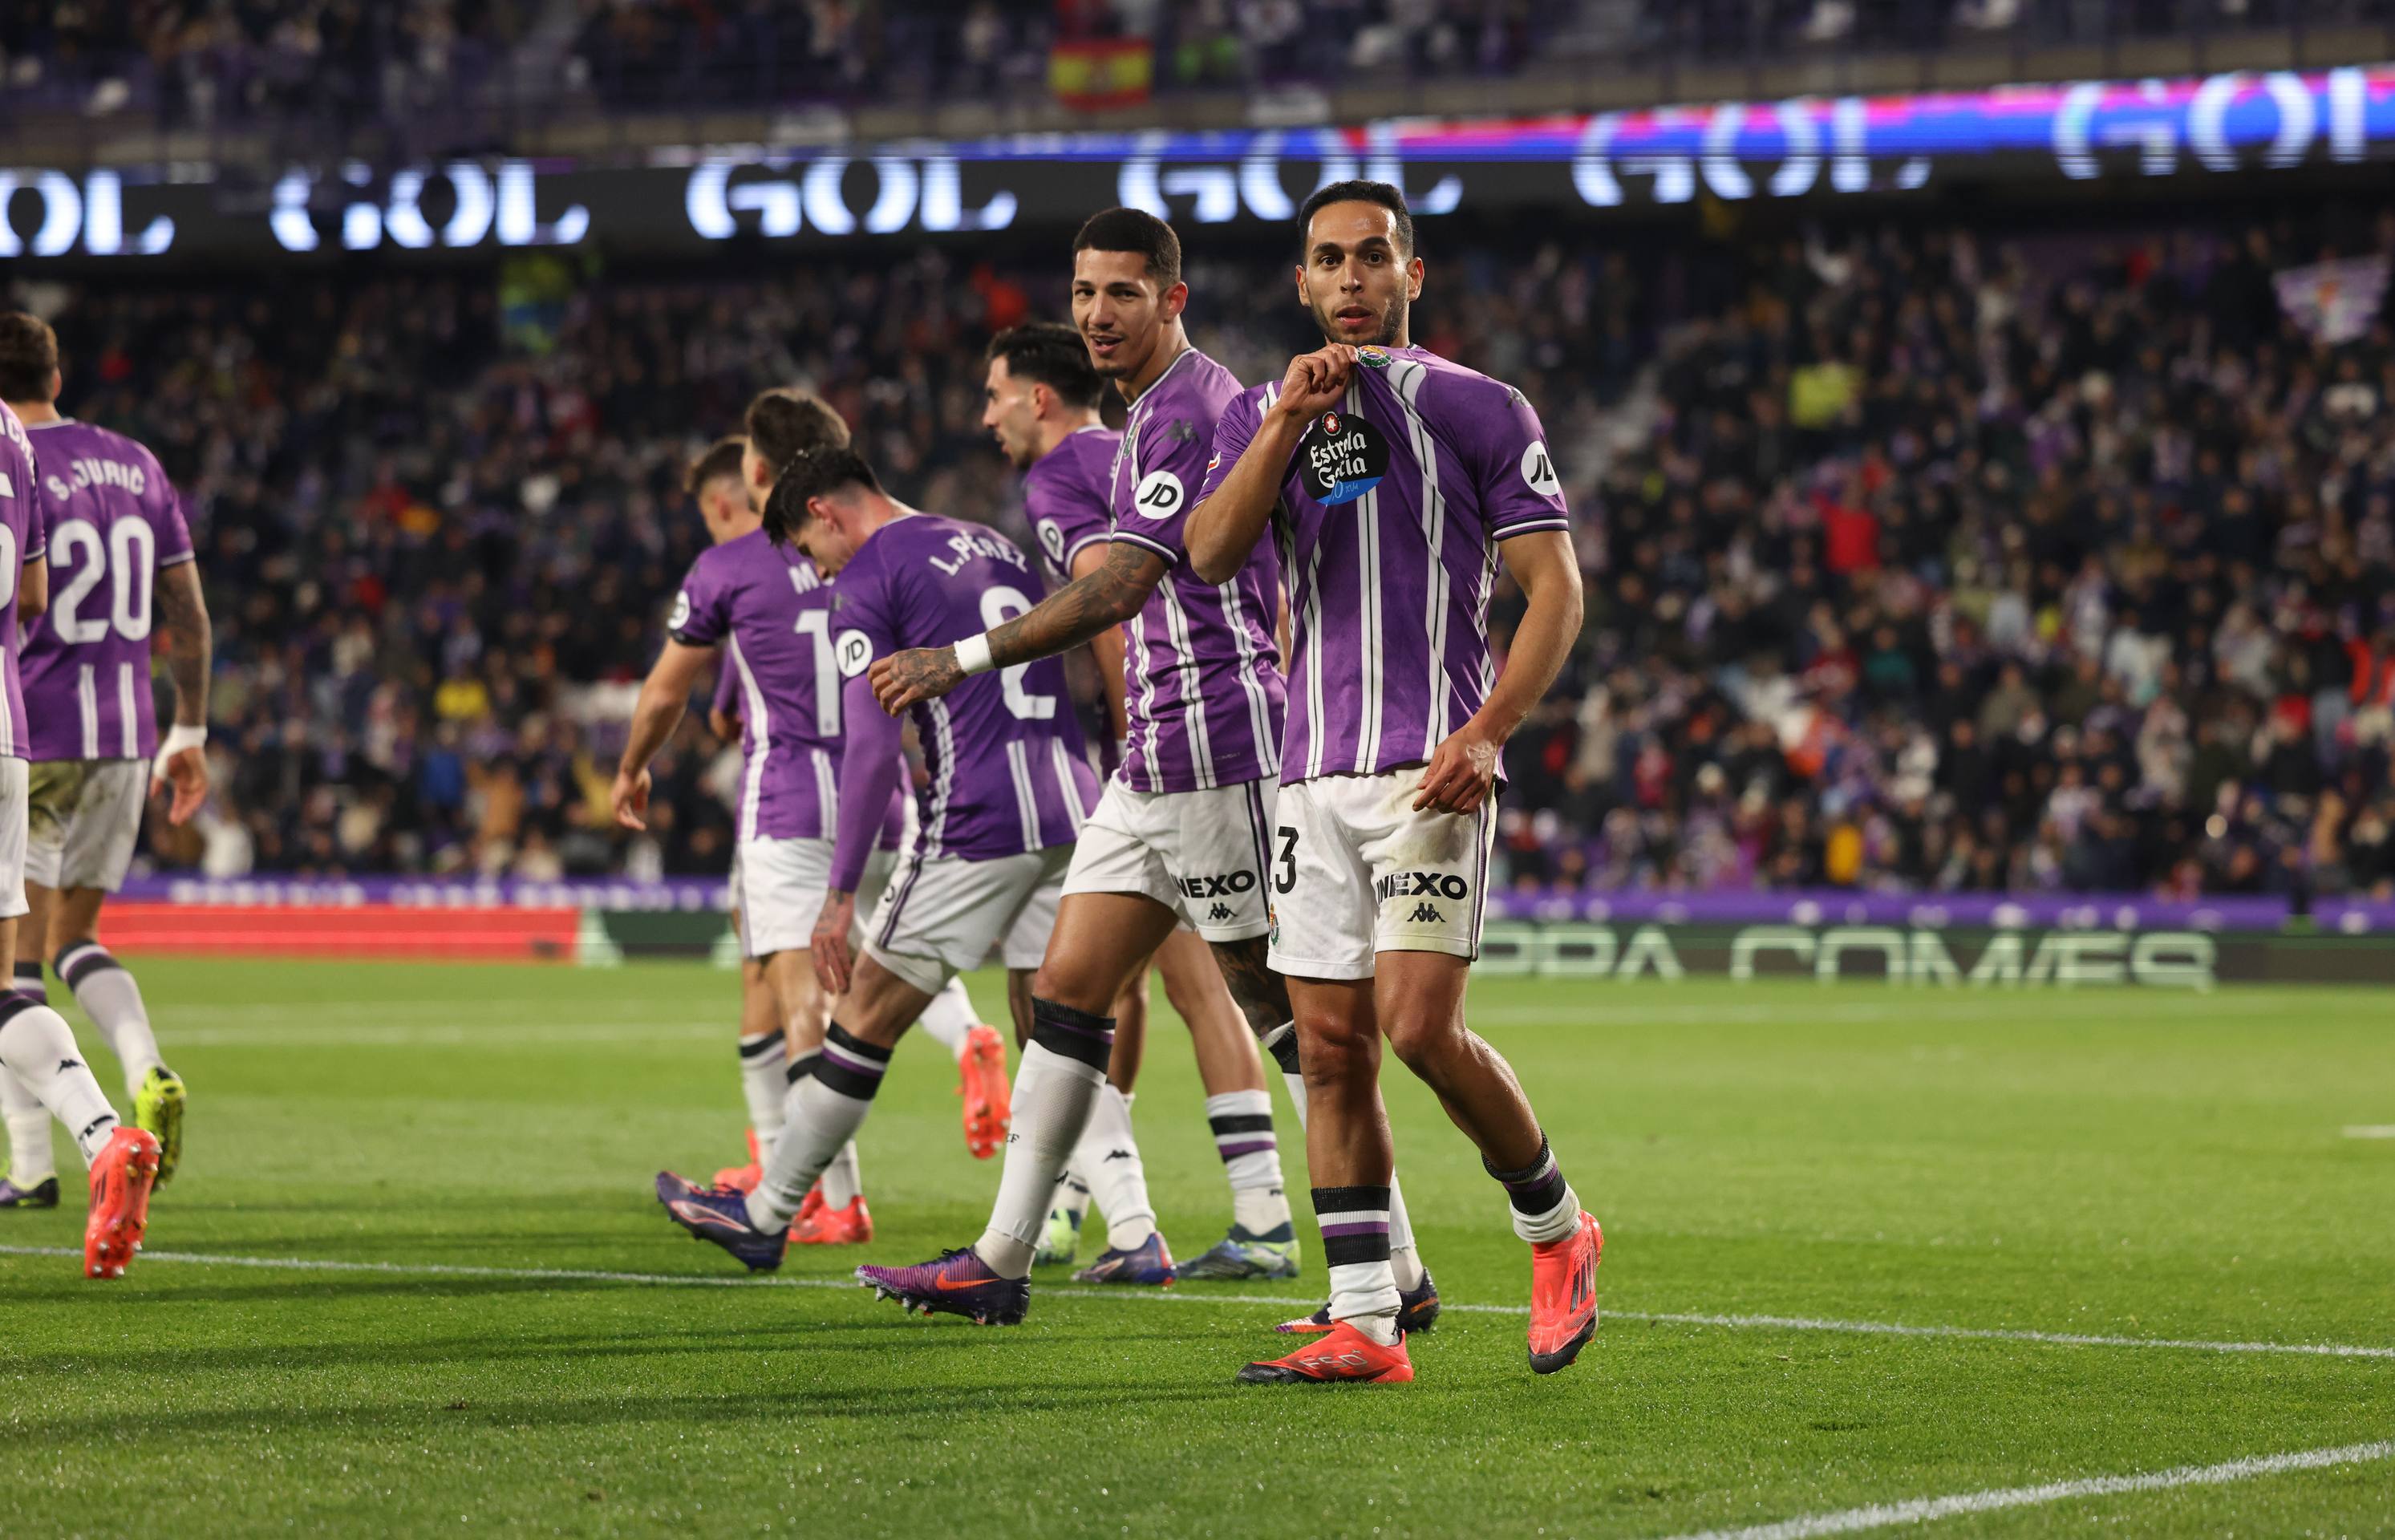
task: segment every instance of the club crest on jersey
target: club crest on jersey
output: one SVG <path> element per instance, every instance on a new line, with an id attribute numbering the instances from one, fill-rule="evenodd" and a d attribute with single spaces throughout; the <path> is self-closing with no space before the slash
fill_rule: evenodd
<path id="1" fill-rule="evenodd" d="M 1373 345 L 1365 345 L 1356 350 L 1356 361 L 1366 366 L 1375 368 L 1385 368 L 1391 361 L 1390 356 L 1383 348 Z"/>
<path id="2" fill-rule="evenodd" d="M 1318 501 L 1330 506 L 1353 501 L 1375 488 L 1387 472 L 1391 450 L 1383 434 L 1362 416 L 1331 410 L 1317 418 L 1303 447 L 1304 486 Z"/>

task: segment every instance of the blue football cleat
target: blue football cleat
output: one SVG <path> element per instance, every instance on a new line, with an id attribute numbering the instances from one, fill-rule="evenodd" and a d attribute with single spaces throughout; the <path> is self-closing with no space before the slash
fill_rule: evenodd
<path id="1" fill-rule="evenodd" d="M 1235 1224 L 1224 1239 L 1200 1256 L 1178 1267 L 1176 1275 L 1183 1279 L 1228 1280 L 1277 1280 L 1298 1277 L 1300 1270 L 1300 1246 L 1289 1226 L 1279 1227 L 1277 1236 L 1258 1236 Z"/>
<path id="2" fill-rule="evenodd" d="M 1004 1279 L 993 1272 L 970 1247 L 946 1251 L 932 1261 L 900 1268 L 859 1266 L 854 1274 L 861 1285 L 872 1289 L 880 1298 L 896 1298 L 904 1308 L 924 1314 L 955 1313 L 985 1325 L 1014 1325 L 1024 1321 L 1029 1295 L 1027 1281 Z"/>
<path id="3" fill-rule="evenodd" d="M 660 1172 L 656 1183 L 657 1197 L 672 1220 L 695 1238 L 712 1241 L 731 1254 L 752 1271 L 774 1271 L 781 1266 L 787 1244 L 787 1228 L 769 1234 L 752 1228 L 748 1218 L 745 1195 L 729 1191 L 693 1191 L 681 1177 Z"/>
<path id="4" fill-rule="evenodd" d="M 1109 1283 L 1169 1288 L 1178 1277 L 1175 1265 L 1160 1232 L 1152 1232 L 1148 1239 L 1136 1248 L 1105 1250 L 1091 1266 L 1073 1274 L 1076 1281 L 1086 1283 Z"/>

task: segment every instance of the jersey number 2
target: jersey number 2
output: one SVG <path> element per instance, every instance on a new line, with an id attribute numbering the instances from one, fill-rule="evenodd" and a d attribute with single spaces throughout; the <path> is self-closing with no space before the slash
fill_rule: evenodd
<path id="1" fill-rule="evenodd" d="M 1020 720 L 1043 721 L 1054 718 L 1057 701 L 1053 696 L 1029 694 L 1024 684 L 1028 664 L 1010 666 L 999 671 L 1005 703 L 1012 715 Z M 995 586 L 984 591 L 980 614 L 986 629 L 992 629 L 1029 611 L 1032 605 L 1023 593 L 1010 586 Z"/>

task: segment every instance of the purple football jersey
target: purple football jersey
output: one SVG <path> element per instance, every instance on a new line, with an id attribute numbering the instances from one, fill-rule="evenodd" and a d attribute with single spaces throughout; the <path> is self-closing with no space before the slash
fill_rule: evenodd
<path id="1" fill-rule="evenodd" d="M 22 658 L 23 687 L 32 722 L 27 755 L 35 762 L 107 758 L 149 758 L 157 750 L 151 662 L 156 582 L 160 570 L 193 560 L 192 543 L 179 498 L 156 458 L 144 446 L 127 437 L 91 424 L 63 419 L 28 428 L 41 474 L 50 556 L 50 607 L 25 637 Z"/>
<path id="2" fill-rule="evenodd" d="M 919 795 L 919 841 L 926 856 L 990 859 L 1071 843 L 1095 801 L 1095 779 L 1087 763 L 1060 659 L 1048 658 L 965 679 L 949 696 L 912 707 L 929 780 Z M 984 525 L 927 514 L 910 514 L 885 524 L 866 540 L 832 585 L 834 643 L 841 673 L 855 679 L 876 659 L 905 649 L 945 646 L 1026 613 L 1039 586 L 1027 560 L 1009 539 Z"/>
<path id="3" fill-rule="evenodd" d="M 832 596 L 811 563 L 795 551 L 776 546 L 760 531 L 705 550 L 695 562 L 674 605 L 668 630 L 676 640 L 692 646 L 723 645 L 742 723 L 745 767 L 737 817 L 741 840 L 831 839 L 836 829 L 842 707 L 840 676 L 832 647 Z M 900 830 L 904 805 L 893 796 L 883 821 L 882 844 L 893 849 Z"/>
<path id="4" fill-rule="evenodd" d="M 24 563 L 45 555 L 46 522 L 36 481 L 36 464 L 24 425 L 11 408 L 0 402 L 0 673 L 5 673 L 5 710 L 0 710 L 0 757 L 27 759 L 27 711 L 20 674 L 20 642 L 17 606 Z"/>
<path id="5" fill-rule="evenodd" d="M 1262 539 L 1243 568 L 1224 585 L 1207 585 L 1191 572 L 1185 559 L 1184 524 L 1205 476 L 1220 413 L 1241 394 L 1239 383 L 1225 368 L 1193 348 L 1184 352 L 1131 406 L 1111 481 L 1115 539 L 1160 555 L 1169 571 L 1131 624 L 1127 686 L 1128 744 L 1119 777 L 1132 790 L 1149 792 L 1182 791 L 1241 784 L 1277 773 L 1286 697 L 1275 631 L 1281 577 L 1273 543 Z"/>
<path id="6" fill-rule="evenodd" d="M 1559 482 L 1536 414 L 1518 391 L 1422 350 L 1366 348 L 1343 405 L 1310 423 L 1284 479 L 1278 528 L 1291 578 L 1293 681 L 1282 761 L 1284 784 L 1330 774 L 1370 774 L 1422 763 L 1480 708 L 1495 678 L 1486 623 L 1499 541 L 1525 533 L 1569 528 Z M 1206 494 L 1229 473 L 1278 392 L 1277 382 L 1249 391 L 1223 414 Z"/>
<path id="7" fill-rule="evenodd" d="M 1025 471 L 1023 485 L 1025 511 L 1038 542 L 1044 568 L 1052 588 L 1071 580 L 1073 562 L 1083 551 L 1112 539 L 1110 502 L 1113 470 L 1121 434 L 1094 424 L 1073 431 Z"/>

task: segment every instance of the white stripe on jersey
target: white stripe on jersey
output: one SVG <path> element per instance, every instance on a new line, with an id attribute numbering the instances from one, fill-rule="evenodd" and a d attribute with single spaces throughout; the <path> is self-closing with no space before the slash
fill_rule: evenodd
<path id="1" fill-rule="evenodd" d="M 748 722 L 754 736 L 743 782 L 739 835 L 744 842 L 757 840 L 762 778 L 772 748 L 765 697 L 735 639 L 728 636 L 725 643 L 741 683 Z"/>
<path id="2" fill-rule="evenodd" d="M 1177 594 L 1171 574 L 1168 572 L 1158 589 L 1164 600 L 1169 640 L 1177 656 L 1172 670 L 1180 676 L 1182 704 L 1195 778 L 1198 790 L 1212 789 L 1216 784 L 1205 716 L 1205 703 L 1187 614 Z"/>
<path id="3" fill-rule="evenodd" d="M 1072 771 L 1071 759 L 1060 737 L 1052 737 L 1050 741 L 1052 751 L 1052 765 L 1060 792 L 1062 803 L 1072 833 L 1077 840 L 1085 824 L 1085 816 Z"/>
<path id="4" fill-rule="evenodd" d="M 924 855 L 928 857 L 941 856 L 955 776 L 955 750 L 948 710 L 944 699 L 934 699 L 926 703 L 933 730 L 933 737 L 940 757 L 940 769 L 934 784 L 932 816 L 922 832 Z"/>
<path id="5" fill-rule="evenodd" d="M 1449 582 L 1442 557 L 1445 519 L 1443 495 L 1437 480 L 1436 446 L 1419 410 L 1419 394 L 1427 378 L 1428 368 L 1418 361 L 1392 361 L 1398 398 L 1407 414 L 1412 447 L 1422 468 L 1423 532 L 1429 551 L 1426 590 L 1425 617 L 1429 642 L 1429 712 L 1425 749 L 1434 749 L 1449 735 L 1449 689 L 1443 669 L 1449 598 Z"/>
<path id="6" fill-rule="evenodd" d="M 1010 775 L 1017 805 L 1019 822 L 1026 852 L 1042 848 L 1035 793 L 1031 782 L 1026 748 L 1021 740 L 1009 742 L 1006 747 Z"/>
<path id="7" fill-rule="evenodd" d="M 1375 767 L 1383 728 L 1383 685 L 1380 640 L 1383 633 L 1378 535 L 1379 496 L 1377 486 L 1356 500 L 1359 566 L 1358 655 L 1361 664 L 1361 713 L 1354 770 L 1359 774 L 1370 773 Z M 1351 415 L 1361 416 L 1361 383 L 1351 380 L 1345 404 Z"/>
<path id="8" fill-rule="evenodd" d="M 118 691 L 121 724 L 121 757 L 129 759 L 139 757 L 138 724 L 133 666 L 129 660 L 119 663 Z"/>
<path id="9" fill-rule="evenodd" d="M 1151 671 L 1145 666 L 1149 654 L 1144 607 L 1132 616 L 1130 622 L 1131 654 L 1138 659 L 1138 710 L 1131 715 L 1123 755 L 1122 772 L 1127 784 L 1131 779 L 1131 766 L 1144 761 L 1147 766 L 1149 785 L 1134 789 L 1154 791 L 1162 790 L 1161 776 L 1157 750 L 1157 725 L 1154 714 L 1155 685 Z"/>
<path id="10" fill-rule="evenodd" d="M 1239 578 L 1236 576 L 1219 587 L 1225 620 L 1235 638 L 1238 657 L 1237 678 L 1248 699 L 1260 768 L 1266 775 L 1277 775 L 1280 745 L 1269 728 L 1269 700 L 1260 676 L 1261 652 L 1249 634 L 1239 594 Z M 1264 628 L 1268 631 L 1275 629 L 1268 620 Z"/>
<path id="11" fill-rule="evenodd" d="M 1326 738 L 1324 729 L 1324 684 L 1322 671 L 1320 578 L 1321 552 L 1326 541 L 1318 539 L 1310 554 L 1305 581 L 1305 602 L 1301 619 L 1302 625 L 1293 641 L 1303 654 L 1307 705 L 1308 746 L 1305 774 L 1308 779 L 1322 774 Z"/>
<path id="12" fill-rule="evenodd" d="M 838 793 L 836 774 L 828 753 L 821 748 L 810 750 L 819 802 L 820 837 L 828 840 L 836 839 Z"/>
<path id="13" fill-rule="evenodd" d="M 95 666 L 87 663 L 78 667 L 77 698 L 81 718 L 84 759 L 99 758 L 99 732 Z M 7 724 L 0 721 L 0 738 L 6 738 Z"/>

